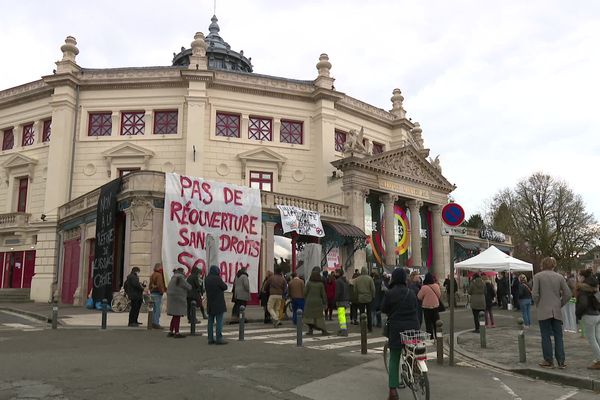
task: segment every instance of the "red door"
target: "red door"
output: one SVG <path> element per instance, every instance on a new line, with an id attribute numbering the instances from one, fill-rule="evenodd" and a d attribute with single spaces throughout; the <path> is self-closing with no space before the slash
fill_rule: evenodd
<path id="1" fill-rule="evenodd" d="M 74 294 L 78 286 L 80 253 L 80 239 L 74 239 L 64 242 L 64 250 L 63 273 L 61 292 L 61 302 L 65 304 L 73 304 Z"/>
<path id="2" fill-rule="evenodd" d="M 31 284 L 32 278 L 35 273 L 35 266 L 36 250 L 25 251 L 25 256 L 23 273 L 22 288 L 31 288 Z"/>
<path id="3" fill-rule="evenodd" d="M 4 261 L 5 257 L 5 253 L 1 252 L 0 253 L 0 288 L 3 288 L 4 286 L 5 264 Z"/>
<path id="4" fill-rule="evenodd" d="M 12 263 L 12 267 L 11 288 L 21 288 L 22 284 L 24 265 L 24 252 L 13 252 L 12 255 L 13 256 Z"/>

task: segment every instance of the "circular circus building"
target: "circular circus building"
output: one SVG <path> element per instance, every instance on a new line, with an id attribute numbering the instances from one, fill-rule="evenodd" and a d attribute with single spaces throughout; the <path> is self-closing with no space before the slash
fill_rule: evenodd
<path id="1" fill-rule="evenodd" d="M 77 64 L 79 49 L 75 38 L 69 36 L 61 47 L 62 57 L 54 71 L 36 81 L 0 91 L 0 291 L 21 290 L 34 301 L 58 300 L 64 303 L 83 304 L 94 285 L 98 201 L 102 186 L 121 177 L 114 220 L 114 239 L 110 251 L 112 273 L 108 284 L 117 292 L 132 266 L 140 266 L 142 280 L 150 276 L 154 264 L 161 261 L 165 174 L 170 172 L 259 189 L 262 206 L 260 253 L 257 275 L 259 280 L 278 263 L 292 269 L 302 266 L 307 247 L 318 247 L 323 269 L 343 268 L 350 271 L 364 266 L 379 269 L 400 264 L 430 270 L 442 278 L 449 263 L 448 241 L 441 233 L 441 210 L 454 186 L 442 175 L 439 161 L 430 159 L 419 125 L 406 117 L 401 91 L 390 86 L 391 103 L 389 112 L 368 104 L 335 89 L 331 61 L 326 53 L 316 57 L 316 74 L 305 81 L 257 74 L 243 51 L 234 51 L 220 35 L 217 17 L 212 18 L 208 35 L 196 33 L 189 48 L 182 48 L 168 66 L 95 69 Z M 278 205 L 293 206 L 318 213 L 324 232 L 324 237 L 283 233 Z"/>

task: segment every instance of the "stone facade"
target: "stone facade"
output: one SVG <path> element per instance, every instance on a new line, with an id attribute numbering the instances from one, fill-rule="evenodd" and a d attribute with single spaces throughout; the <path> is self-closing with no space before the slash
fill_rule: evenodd
<path id="1" fill-rule="evenodd" d="M 271 173 L 273 194 L 262 193 L 273 208 L 278 200 L 293 199 L 292 203 L 321 211 L 325 220 L 345 222 L 364 229 L 364 201 L 369 192 L 388 196 L 386 205 L 399 198 L 407 200 L 414 211 L 413 224 L 418 222 L 417 211 L 424 207 L 433 211 L 435 271 L 442 273 L 449 260 L 440 231 L 440 206 L 447 204 L 447 195 L 455 188 L 441 174 L 441 168 L 426 159 L 429 152 L 423 145 L 420 126 L 407 119 L 400 90 L 393 90 L 392 109 L 387 112 L 335 90 L 331 74 L 332 64 L 326 54 L 320 54 L 315 79 L 303 81 L 208 67 L 205 37 L 200 32 L 194 36 L 189 65 L 158 67 L 96 69 L 83 68 L 76 63 L 79 51 L 74 37 L 67 37 L 54 73 L 34 82 L 0 92 L 0 135 L 13 129 L 14 146 L 0 152 L 0 253 L 36 249 L 35 274 L 31 283 L 31 299 L 47 302 L 53 295 L 59 296 L 64 282 L 65 242 L 78 239 L 80 268 L 76 282 L 75 303 L 85 298 L 88 285 L 88 264 L 95 230 L 93 218 L 99 187 L 123 173 L 135 170 L 180 173 L 249 186 L 251 171 Z M 160 260 L 162 220 L 162 200 L 161 174 L 133 174 L 125 181 L 120 200 L 124 218 L 123 264 L 146 266 L 142 276 L 149 276 L 152 264 Z M 336 131 L 348 135 L 360 130 L 366 152 L 360 155 L 336 146 Z M 250 122 L 255 116 L 271 121 L 271 140 L 251 139 L 248 134 Z M 217 133 L 218 117 L 225 113 L 239 118 L 239 137 L 226 137 Z M 295 144 L 282 142 L 280 132 L 287 120 L 302 125 L 302 140 Z M 176 129 L 167 134 L 155 134 L 157 115 L 166 110 L 176 115 Z M 273 222 L 265 222 L 264 230 L 263 269 L 272 261 Z M 106 135 L 92 135 L 91 115 L 105 114 Z M 122 134 L 127 114 L 138 113 L 137 135 Z M 23 178 L 28 178 L 25 212 L 17 212 L 20 192 L 18 186 Z M 30 146 L 22 141 L 23 126 L 34 124 L 35 139 Z M 354 265 L 365 264 L 365 252 L 360 250 L 353 254 Z M 48 141 L 43 140 L 44 121 L 51 120 L 51 135 Z M 371 155 L 375 146 L 384 153 Z M 389 234 L 387 246 L 393 247 Z"/>

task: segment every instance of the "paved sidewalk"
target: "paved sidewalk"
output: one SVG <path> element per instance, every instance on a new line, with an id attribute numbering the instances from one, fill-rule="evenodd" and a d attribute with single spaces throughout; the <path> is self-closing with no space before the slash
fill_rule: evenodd
<path id="1" fill-rule="evenodd" d="M 65 327 L 100 327 L 101 323 L 101 311 L 97 310 L 89 310 L 82 306 L 63 305 L 59 305 L 59 325 Z M 33 303 L 0 303 L 0 311 L 2 309 L 15 312 L 49 322 L 51 322 L 52 309 L 52 305 L 47 303 Z M 118 313 L 109 311 L 107 315 L 107 328 L 122 328 L 127 327 L 128 321 L 128 312 Z M 262 306 L 248 306 L 246 310 L 246 319 L 248 323 L 258 322 L 262 323 L 264 315 Z M 143 308 L 138 319 L 145 327 L 147 320 L 147 313 Z M 163 312 L 161 315 L 161 325 L 168 324 L 170 317 Z M 230 320 L 231 305 L 226 316 L 225 324 Z M 203 320 L 199 309 L 197 315 L 201 325 Z M 184 316 L 182 320 L 182 325 L 186 325 L 187 320 Z"/>
<path id="2" fill-rule="evenodd" d="M 519 329 L 517 325 L 513 328 L 497 328 L 487 329 L 487 346 L 484 350 L 480 345 L 480 335 L 470 331 L 458 333 L 456 349 L 457 353 L 485 364 L 501 369 L 519 373 L 540 379 L 549 380 L 564 384 L 592 390 L 600 391 L 600 370 L 590 370 L 586 368 L 594 361 L 590 346 L 586 338 L 582 338 L 578 333 L 564 332 L 564 342 L 567 368 L 563 370 L 542 368 L 537 365 L 542 361 L 540 330 L 536 323 L 530 328 L 525 330 L 526 346 L 526 363 L 519 363 L 518 340 Z"/>

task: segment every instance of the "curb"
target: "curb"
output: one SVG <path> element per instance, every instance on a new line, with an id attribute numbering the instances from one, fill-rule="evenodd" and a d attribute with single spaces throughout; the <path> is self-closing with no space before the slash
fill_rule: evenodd
<path id="1" fill-rule="evenodd" d="M 463 349 L 458 342 L 458 337 L 468 331 L 462 331 L 456 333 L 456 341 L 454 345 L 455 351 L 461 356 L 488 366 L 505 371 L 515 373 L 529 377 L 557 383 L 578 388 L 600 392 L 600 380 L 589 378 L 584 378 L 574 375 L 533 368 L 514 368 L 488 360 Z"/>
<path id="2" fill-rule="evenodd" d="M 40 314 L 16 308 L 8 307 L 4 306 L 0 306 L 0 310 L 7 311 L 26 316 L 42 321 L 47 323 L 51 323 L 52 321 L 50 317 Z M 63 321 L 60 318 L 57 322 L 58 325 L 63 326 L 65 325 Z"/>

